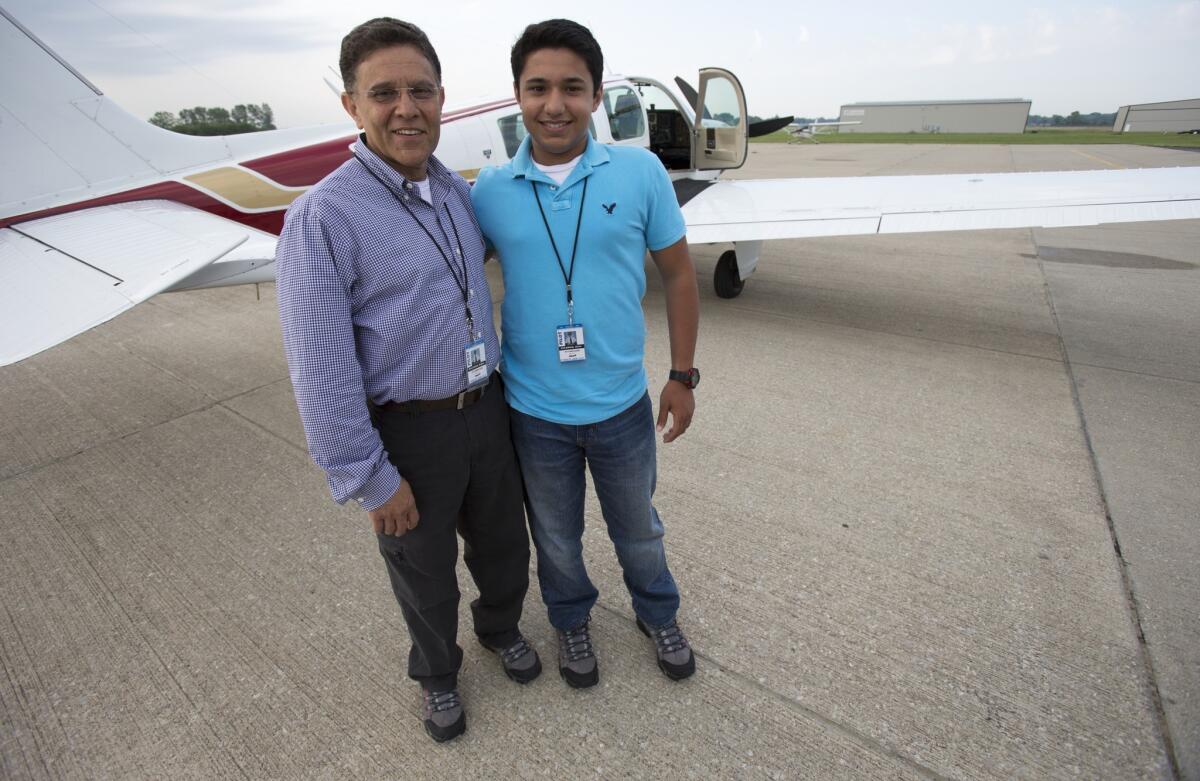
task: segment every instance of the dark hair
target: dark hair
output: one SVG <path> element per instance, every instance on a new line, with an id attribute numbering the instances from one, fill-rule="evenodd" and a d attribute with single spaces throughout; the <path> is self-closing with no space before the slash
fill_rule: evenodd
<path id="1" fill-rule="evenodd" d="M 527 59 L 533 52 L 544 49 L 567 49 L 579 56 L 585 62 L 593 82 L 593 93 L 600 89 L 603 70 L 603 55 L 599 44 L 587 28 L 573 21 L 564 19 L 551 19 L 527 26 L 511 50 L 511 66 L 515 85 L 519 87 L 519 80 Z"/>
<path id="2" fill-rule="evenodd" d="M 354 87 L 356 67 L 365 59 L 377 50 L 399 45 L 412 45 L 431 63 L 439 84 L 441 80 L 441 67 L 437 54 L 425 33 L 416 25 L 389 17 L 379 17 L 360 24 L 348 33 L 342 40 L 339 63 L 344 88 L 350 92 Z"/>

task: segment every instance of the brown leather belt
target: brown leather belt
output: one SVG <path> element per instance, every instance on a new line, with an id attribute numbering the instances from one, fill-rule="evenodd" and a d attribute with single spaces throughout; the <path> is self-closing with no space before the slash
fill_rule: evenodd
<path id="1" fill-rule="evenodd" d="M 455 409 L 460 410 L 470 406 L 483 398 L 491 382 L 479 387 L 465 391 L 447 398 L 432 400 L 412 400 L 404 402 L 390 402 L 374 405 L 381 410 L 391 412 L 398 412 L 417 413 Z"/>

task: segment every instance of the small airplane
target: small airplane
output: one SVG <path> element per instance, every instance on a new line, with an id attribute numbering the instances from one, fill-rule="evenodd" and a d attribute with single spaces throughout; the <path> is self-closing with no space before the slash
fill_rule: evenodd
<path id="1" fill-rule="evenodd" d="M 825 130 L 845 126 L 859 125 L 862 121 L 849 121 L 845 122 L 837 121 L 814 121 L 806 125 L 790 128 L 788 129 L 796 139 L 802 139 L 806 138 L 816 142 L 816 137 Z"/>
<path id="2" fill-rule="evenodd" d="M 0 7 L 0 288 L 0 366 L 20 361 L 106 321 L 158 293 L 274 280 L 274 248 L 288 204 L 347 159 L 356 133 L 352 126 L 321 126 L 220 137 L 190 137 L 163 130 L 127 113 Z M 732 72 L 712 67 L 701 71 L 693 98 L 682 100 L 660 82 L 641 76 L 607 78 L 591 132 L 600 143 L 648 147 L 671 173 L 691 244 L 734 244 L 716 263 L 713 286 L 720 297 L 735 298 L 757 265 L 763 241 L 804 237 L 1040 226 L 1088 225 L 1109 222 L 1200 218 L 1200 167 L 1114 171 L 720 181 L 721 172 L 744 164 L 749 136 L 788 124 L 786 117 L 750 128 L 742 87 Z M 484 166 L 502 164 L 512 158 L 525 134 L 517 101 L 512 96 L 444 112 L 438 158 L 469 180 Z"/>

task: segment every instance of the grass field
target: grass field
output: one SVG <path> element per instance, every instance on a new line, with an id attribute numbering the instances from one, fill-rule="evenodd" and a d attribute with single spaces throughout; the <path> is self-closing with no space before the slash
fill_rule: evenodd
<path id="1" fill-rule="evenodd" d="M 823 144 L 854 143 L 949 144 L 999 144 L 1008 145 L 1031 144 L 1124 144 L 1200 148 L 1200 135 L 1190 135 L 1151 133 L 1113 133 L 1109 128 L 1036 128 L 1020 134 L 980 133 L 976 134 L 924 133 L 820 133 L 815 142 Z M 775 143 L 793 141 L 800 143 L 814 143 L 810 138 L 799 139 L 784 129 L 762 137 L 751 139 L 752 143 Z"/>

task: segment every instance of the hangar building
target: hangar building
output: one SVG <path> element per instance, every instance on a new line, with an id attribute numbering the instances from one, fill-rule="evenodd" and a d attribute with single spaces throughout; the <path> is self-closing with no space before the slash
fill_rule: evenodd
<path id="1" fill-rule="evenodd" d="M 1144 131 L 1149 132 L 1180 132 L 1200 129 L 1200 99 L 1174 101 L 1122 106 L 1117 113 L 1112 132 Z"/>
<path id="2" fill-rule="evenodd" d="M 927 133 L 1023 133 L 1032 101 L 1020 99 L 988 99 L 982 100 L 880 102 L 854 103 L 841 106 L 839 122 L 860 122 L 856 125 L 843 125 L 837 129 L 841 133 L 904 132 Z"/>

